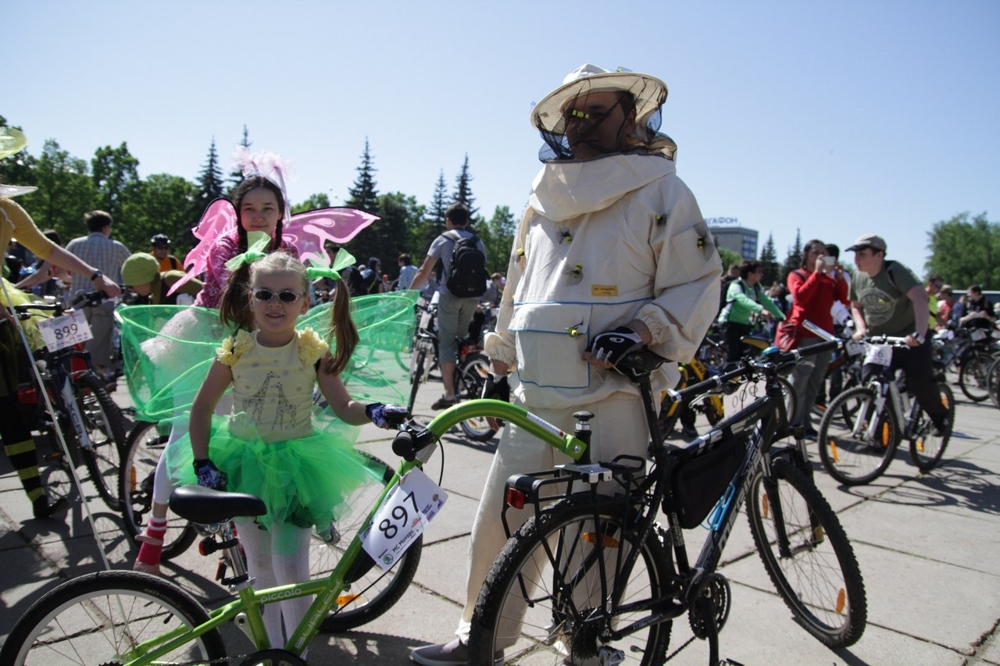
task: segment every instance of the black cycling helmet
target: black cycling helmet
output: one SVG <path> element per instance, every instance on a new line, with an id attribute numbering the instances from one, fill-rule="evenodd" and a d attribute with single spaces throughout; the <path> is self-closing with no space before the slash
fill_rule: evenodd
<path id="1" fill-rule="evenodd" d="M 159 233 L 153 236 L 150 240 L 151 245 L 154 247 L 170 247 L 170 239 L 165 234 Z"/>

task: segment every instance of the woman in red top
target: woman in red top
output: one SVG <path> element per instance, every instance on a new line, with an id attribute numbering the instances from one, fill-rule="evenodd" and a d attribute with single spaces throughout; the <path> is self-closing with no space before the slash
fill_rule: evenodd
<path id="1" fill-rule="evenodd" d="M 825 244 L 819 240 L 811 240 L 803 247 L 801 267 L 787 275 L 787 285 L 794 301 L 787 320 L 799 326 L 805 319 L 833 334 L 834 326 L 831 310 L 835 300 L 847 304 L 848 288 L 842 268 L 833 257 L 827 255 Z M 792 420 L 792 424 L 805 426 L 807 437 L 815 438 L 816 432 L 811 425 L 811 408 L 824 382 L 831 355 L 819 354 L 801 359 L 789 378 L 797 396 L 797 410 Z M 799 348 L 806 347 L 819 343 L 821 339 L 803 328 Z"/>

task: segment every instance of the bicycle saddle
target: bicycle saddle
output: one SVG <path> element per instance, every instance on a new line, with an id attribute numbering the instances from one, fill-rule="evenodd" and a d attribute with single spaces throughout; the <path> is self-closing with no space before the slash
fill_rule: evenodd
<path id="1" fill-rule="evenodd" d="M 251 494 L 223 492 L 195 485 L 185 485 L 174 489 L 170 497 L 169 506 L 176 514 L 192 522 L 203 524 L 211 524 L 224 522 L 236 517 L 255 517 L 267 513 L 266 507 L 262 500 Z"/>
<path id="2" fill-rule="evenodd" d="M 628 354 L 617 363 L 615 367 L 621 373 L 629 377 L 636 377 L 647 376 L 668 360 L 649 350 L 648 348 L 644 348 Z"/>

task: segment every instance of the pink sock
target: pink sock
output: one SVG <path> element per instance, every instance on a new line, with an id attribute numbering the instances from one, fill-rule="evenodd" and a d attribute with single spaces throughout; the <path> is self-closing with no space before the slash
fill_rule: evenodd
<path id="1" fill-rule="evenodd" d="M 159 565 L 163 546 L 163 539 L 165 535 L 167 523 L 166 519 L 151 518 L 148 524 L 144 534 L 136 539 L 142 542 L 137 560 L 140 562 L 153 566 Z"/>

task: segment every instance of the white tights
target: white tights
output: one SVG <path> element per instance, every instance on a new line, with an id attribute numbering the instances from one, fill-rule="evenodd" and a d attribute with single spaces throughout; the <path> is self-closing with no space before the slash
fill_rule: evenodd
<path id="1" fill-rule="evenodd" d="M 245 550 L 249 574 L 255 579 L 254 587 L 259 590 L 309 580 L 309 551 L 310 529 L 297 527 L 287 523 L 276 523 L 271 531 L 265 530 L 248 518 L 235 519 L 240 540 Z M 285 633 L 289 638 L 305 616 L 313 600 L 314 596 L 307 596 L 264 606 L 263 618 L 272 647 L 281 648 L 287 643 L 282 633 L 282 619 Z M 291 554 L 275 553 L 277 542 L 287 543 L 293 538 L 297 549 Z"/>

